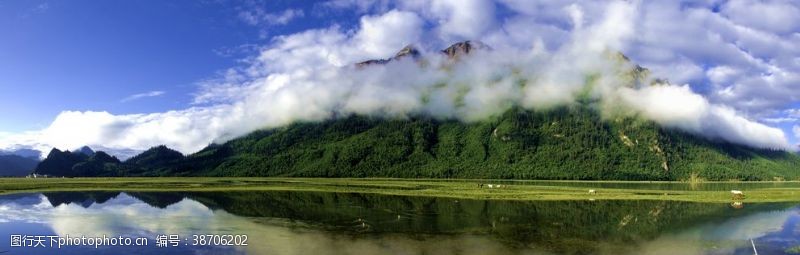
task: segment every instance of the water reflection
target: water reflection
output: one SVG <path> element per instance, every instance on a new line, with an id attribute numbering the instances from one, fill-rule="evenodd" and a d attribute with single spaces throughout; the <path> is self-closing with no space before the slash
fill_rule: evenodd
<path id="1" fill-rule="evenodd" d="M 90 248 L 58 250 L 59 254 L 80 254 L 88 252 L 95 254 L 138 254 L 146 252 L 181 254 L 211 253 L 216 254 L 752 254 L 751 238 L 761 254 L 781 254 L 789 247 L 800 245 L 800 209 L 795 204 L 777 203 L 738 205 L 656 201 L 495 201 L 393 196 L 362 194 L 294 192 L 206 192 L 180 193 L 59 192 L 0 196 L 0 252 L 7 250 L 18 254 L 52 254 L 55 250 L 37 249 L 33 250 L 10 247 L 9 234 L 38 234 L 148 237 L 154 240 L 158 234 L 247 234 L 250 238 L 249 247 L 198 247 L 158 248 L 154 246 L 133 248 L 119 247 L 97 250 Z"/>

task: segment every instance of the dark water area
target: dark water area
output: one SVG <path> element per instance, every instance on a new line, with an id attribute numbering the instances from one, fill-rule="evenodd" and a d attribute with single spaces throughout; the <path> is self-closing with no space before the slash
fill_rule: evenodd
<path id="1" fill-rule="evenodd" d="M 792 248 L 800 245 L 800 203 L 761 203 L 727 204 L 655 201 L 506 201 L 394 196 L 349 193 L 277 192 L 49 192 L 0 196 L 0 254 L 754 254 L 754 248 L 761 254 L 790 254 Z M 54 248 L 67 237 L 104 237 L 146 239 L 147 245 L 64 245 Z M 40 236 L 45 236 L 43 246 L 31 247 Z M 202 243 L 197 236 L 207 236 L 208 241 Z M 13 237 L 26 237 L 27 244 Z"/>

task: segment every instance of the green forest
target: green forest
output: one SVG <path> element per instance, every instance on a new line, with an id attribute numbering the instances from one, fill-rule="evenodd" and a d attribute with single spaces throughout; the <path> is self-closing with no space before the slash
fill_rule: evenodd
<path id="1" fill-rule="evenodd" d="M 213 144 L 194 154 L 185 155 L 164 146 L 154 147 L 122 163 L 102 152 L 90 157 L 55 150 L 36 168 L 36 173 L 57 176 L 238 176 L 457 178 L 580 180 L 753 180 L 797 180 L 800 176 L 800 155 L 780 150 L 756 149 L 745 146 L 710 140 L 679 131 L 661 127 L 652 122 L 634 117 L 605 118 L 588 105 L 582 104 L 540 111 L 513 108 L 498 116 L 477 122 L 467 122 L 421 117 L 394 119 L 353 115 L 320 122 L 295 123 L 284 127 L 257 131 L 222 144 Z"/>

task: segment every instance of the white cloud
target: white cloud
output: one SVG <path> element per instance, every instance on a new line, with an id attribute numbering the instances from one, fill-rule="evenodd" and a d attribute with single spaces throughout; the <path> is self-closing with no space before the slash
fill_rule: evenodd
<path id="1" fill-rule="evenodd" d="M 448 38 L 452 40 L 466 40 L 479 38 L 485 32 L 494 25 L 494 3 L 487 0 L 435 0 L 430 2 L 430 11 L 439 21 L 439 32 L 444 38 Z"/>
<path id="2" fill-rule="evenodd" d="M 305 16 L 304 10 L 298 9 L 287 9 L 281 12 L 272 13 L 268 12 L 264 8 L 258 7 L 252 7 L 245 10 L 239 12 L 239 18 L 248 24 L 253 25 L 264 25 L 268 26 L 277 25 L 285 25 L 294 20 Z"/>
<path id="3" fill-rule="evenodd" d="M 800 28 L 800 11 L 795 1 L 787 0 L 774 0 L 768 1 L 746 0 L 731 0 L 722 5 L 721 12 L 736 23 L 771 32 L 784 33 L 796 33 Z"/>
<path id="4" fill-rule="evenodd" d="M 800 108 L 795 108 L 791 109 L 788 109 L 784 110 L 784 113 L 788 116 L 798 118 L 800 118 Z"/>
<path id="5" fill-rule="evenodd" d="M 39 12 L 44 12 L 48 10 L 50 6 L 49 7 L 49 3 L 42 3 L 38 5 L 34 8 L 34 9 Z"/>
<path id="6" fill-rule="evenodd" d="M 361 28 L 356 36 L 361 48 L 365 53 L 378 57 L 386 56 L 397 51 L 405 45 L 419 41 L 422 29 L 423 22 L 416 13 L 393 10 L 384 14 L 375 16 L 365 16 L 361 18 Z"/>
<path id="7" fill-rule="evenodd" d="M 636 90 L 627 88 L 621 88 L 622 99 L 648 118 L 664 126 L 679 128 L 686 131 L 715 139 L 719 139 L 739 144 L 746 144 L 757 147 L 765 148 L 786 149 L 790 147 L 784 133 L 779 129 L 770 127 L 744 118 L 731 109 L 723 106 L 711 104 L 703 97 L 691 91 L 688 86 L 661 85 L 647 87 Z M 754 134 L 758 134 L 757 138 Z"/>
<path id="8" fill-rule="evenodd" d="M 354 9 L 360 14 L 367 13 L 372 11 L 379 12 L 385 12 L 389 10 L 389 6 L 394 2 L 390 0 L 330 0 L 325 2 L 320 3 L 320 6 L 336 10 Z"/>
<path id="9" fill-rule="evenodd" d="M 127 102 L 136 100 L 149 97 L 156 97 L 164 95 L 166 93 L 163 91 L 150 91 L 148 92 L 131 95 L 121 100 L 121 102 Z"/>
<path id="10" fill-rule="evenodd" d="M 780 1 L 729 1 L 721 3 L 722 13 L 715 12 L 708 6 L 694 2 L 668 1 L 642 1 L 641 14 L 637 21 L 637 33 L 629 48 L 624 51 L 636 62 L 651 69 L 654 74 L 678 83 L 690 83 L 697 88 L 703 87 L 704 75 L 710 82 L 708 89 L 702 89 L 712 102 L 729 106 L 741 112 L 745 112 L 755 118 L 765 118 L 770 113 L 778 111 L 800 98 L 799 76 L 800 64 L 796 59 L 800 51 L 800 37 L 796 36 L 798 22 L 791 22 L 795 17 L 783 19 L 785 12 L 792 12 L 796 7 L 796 2 Z M 782 20 L 778 22 L 768 21 L 774 17 Z M 764 18 L 756 19 L 753 15 Z"/>
<path id="11" fill-rule="evenodd" d="M 84 112 L 72 111 L 61 112 L 50 125 L 42 130 L 23 133 L 8 137 L 0 143 L 0 147 L 8 147 L 20 144 L 27 145 L 46 153 L 53 147 L 71 150 L 86 145 L 93 147 L 103 147 L 113 149 L 125 149 L 144 150 L 156 145 L 165 144 L 183 152 L 192 152 L 200 149 L 219 138 L 244 134 L 243 128 L 252 130 L 258 127 L 248 126 L 242 123 L 243 113 L 234 105 L 221 105 L 210 107 L 200 107 L 162 113 L 119 115 L 114 115 L 107 112 L 98 112 L 88 111 Z"/>
<path id="12" fill-rule="evenodd" d="M 44 2 L 46 3 L 41 3 L 34 6 L 18 14 L 18 17 L 21 18 L 25 19 L 33 16 L 46 13 L 50 8 L 50 7 L 49 3 Z"/>
<path id="13" fill-rule="evenodd" d="M 717 66 L 710 69 L 706 71 L 706 75 L 712 83 L 717 84 L 726 84 L 730 83 L 731 79 L 735 79 L 739 71 L 729 66 L 721 65 L 723 66 Z"/>
<path id="14" fill-rule="evenodd" d="M 271 24 L 277 24 L 284 25 L 297 18 L 301 18 L 305 16 L 303 10 L 295 9 L 288 9 L 278 14 L 269 14 L 264 17 L 265 21 Z"/>
<path id="15" fill-rule="evenodd" d="M 770 123 L 790 123 L 800 121 L 800 119 L 791 117 L 777 117 L 773 118 L 763 118 L 762 121 Z"/>
<path id="16" fill-rule="evenodd" d="M 794 125 L 792 129 L 794 136 L 798 139 L 800 139 L 800 125 Z"/>
<path id="17" fill-rule="evenodd" d="M 621 88 L 621 98 L 627 103 L 632 105 L 647 117 L 657 122 L 665 125 L 678 127 L 695 132 L 700 132 L 705 115 L 710 111 L 710 107 L 706 99 L 699 95 L 692 92 L 688 86 L 675 86 L 663 85 L 639 89 Z"/>

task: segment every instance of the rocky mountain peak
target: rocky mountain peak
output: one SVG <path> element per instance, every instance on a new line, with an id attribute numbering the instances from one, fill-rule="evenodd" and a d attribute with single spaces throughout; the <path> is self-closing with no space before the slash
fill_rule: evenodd
<path id="1" fill-rule="evenodd" d="M 444 54 L 450 58 L 456 58 L 460 56 L 469 54 L 473 51 L 478 50 L 489 49 L 488 46 L 478 41 L 471 41 L 467 40 L 469 41 L 458 42 L 441 51 Z"/>
<path id="2" fill-rule="evenodd" d="M 95 153 L 95 151 L 89 147 L 88 146 L 84 146 L 72 152 L 74 153 L 78 153 L 83 154 L 87 156 L 93 156 Z"/>
<path id="3" fill-rule="evenodd" d="M 469 54 L 476 50 L 489 49 L 491 48 L 482 43 L 477 41 L 462 41 L 454 44 L 445 49 L 440 51 L 443 54 L 452 59 L 458 58 L 460 56 Z M 355 64 L 358 67 L 362 67 L 377 64 L 384 64 L 407 57 L 411 57 L 415 60 L 420 57 L 422 53 L 413 45 L 407 45 L 396 53 L 393 57 L 385 59 L 376 59 L 363 61 Z"/>
<path id="4" fill-rule="evenodd" d="M 415 46 L 411 45 L 407 45 L 399 51 L 397 52 L 393 58 L 395 60 L 408 56 L 415 58 L 419 57 L 421 54 L 417 48 Z"/>

